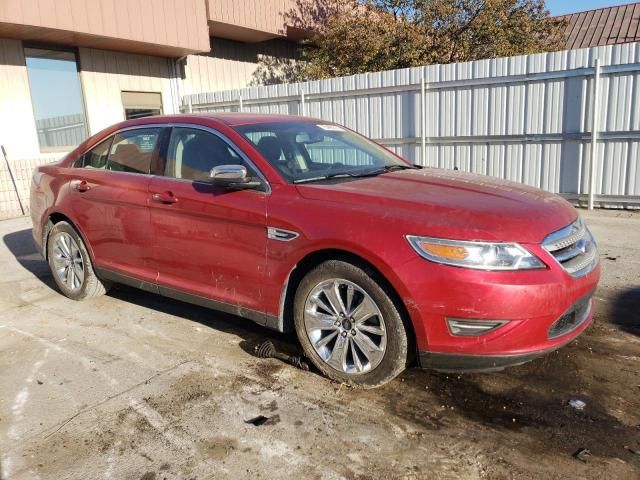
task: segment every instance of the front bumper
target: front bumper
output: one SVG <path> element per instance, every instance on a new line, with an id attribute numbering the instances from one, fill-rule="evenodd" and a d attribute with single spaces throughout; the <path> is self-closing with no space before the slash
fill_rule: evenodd
<path id="1" fill-rule="evenodd" d="M 493 356 L 483 355 L 465 355 L 447 354 L 424 352 L 419 354 L 419 361 L 421 367 L 447 373 L 485 373 L 499 371 L 507 367 L 522 365 L 556 349 L 561 347 L 556 347 L 551 349 L 527 354 Z"/>
<path id="2" fill-rule="evenodd" d="M 499 371 L 508 367 L 521 365 L 552 352 L 562 347 L 571 341 L 574 337 L 550 348 L 527 353 L 507 355 L 481 355 L 421 352 L 418 358 L 421 367 L 449 373 L 483 373 Z"/>
<path id="3" fill-rule="evenodd" d="M 420 366 L 444 372 L 489 372 L 502 370 L 507 367 L 521 365 L 534 359 L 552 352 L 562 347 L 577 337 L 589 324 L 593 318 L 593 296 L 590 292 L 588 295 L 580 299 L 566 312 L 551 325 L 548 330 L 548 338 L 552 341 L 561 337 L 561 342 L 554 342 L 551 347 L 524 353 L 497 355 L 481 355 L 423 352 L 419 354 Z"/>
<path id="4" fill-rule="evenodd" d="M 576 324 L 566 327 L 566 315 L 590 298 L 597 285 L 600 274 L 599 264 L 594 270 L 580 278 L 571 277 L 558 263 L 548 261 L 546 269 L 509 272 L 486 272 L 435 264 L 417 258 L 396 269 L 410 295 L 403 296 L 413 324 L 422 366 L 449 371 L 483 371 L 501 369 L 507 366 L 521 364 L 561 347 L 575 338 L 588 327 L 593 317 L 593 304 Z M 473 336 L 454 336 L 447 326 L 446 318 L 507 321 L 503 326 L 483 335 Z M 526 245 L 535 254 L 544 260 L 549 256 L 538 246 Z M 563 322 L 555 323 L 564 318 Z"/>

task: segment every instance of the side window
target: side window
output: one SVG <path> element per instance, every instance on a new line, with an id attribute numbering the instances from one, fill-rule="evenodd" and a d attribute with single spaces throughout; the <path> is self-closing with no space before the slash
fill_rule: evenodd
<path id="1" fill-rule="evenodd" d="M 121 132 L 115 135 L 109 153 L 107 164 L 107 170 L 135 173 L 140 173 L 149 174 L 151 162 L 159 138 L 161 129 L 157 128 L 146 128 L 144 129 L 137 129 Z"/>
<path id="2" fill-rule="evenodd" d="M 221 165 L 245 165 L 250 173 L 248 167 L 237 153 L 222 139 L 211 133 L 197 129 L 176 127 L 172 129 L 166 160 L 165 175 L 169 177 L 199 181 L 208 181 L 211 169 Z"/>
<path id="3" fill-rule="evenodd" d="M 112 139 L 111 137 L 96 146 L 88 152 L 83 156 L 83 164 L 77 166 L 83 166 L 84 168 L 97 169 L 105 169 L 107 164 L 107 159 Z"/>

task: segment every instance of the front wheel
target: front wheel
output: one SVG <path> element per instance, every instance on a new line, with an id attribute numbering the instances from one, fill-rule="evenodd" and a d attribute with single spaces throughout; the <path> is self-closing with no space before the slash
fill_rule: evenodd
<path id="1" fill-rule="evenodd" d="M 364 388 L 372 388 L 386 383 L 394 378 L 406 368 L 408 355 L 408 340 L 404 322 L 394 303 L 383 287 L 361 268 L 343 261 L 331 260 L 321 264 L 309 272 L 302 280 L 297 290 L 294 302 L 294 318 L 297 335 L 306 355 L 323 374 L 334 380 Z"/>

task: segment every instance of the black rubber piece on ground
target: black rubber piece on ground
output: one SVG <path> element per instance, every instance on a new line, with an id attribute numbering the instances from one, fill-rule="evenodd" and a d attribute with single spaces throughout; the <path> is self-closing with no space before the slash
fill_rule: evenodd
<path id="1" fill-rule="evenodd" d="M 277 358 L 296 367 L 305 371 L 309 370 L 308 364 L 303 360 L 301 356 L 293 356 L 277 352 L 272 341 L 268 340 L 256 347 L 256 355 L 261 358 Z"/>
<path id="2" fill-rule="evenodd" d="M 253 418 L 245 421 L 245 423 L 251 424 L 255 426 L 260 426 L 264 424 L 268 419 L 269 418 L 262 415 Z"/>

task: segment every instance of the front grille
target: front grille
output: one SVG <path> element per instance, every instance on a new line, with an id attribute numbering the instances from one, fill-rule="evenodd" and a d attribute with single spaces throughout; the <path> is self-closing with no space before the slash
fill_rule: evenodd
<path id="1" fill-rule="evenodd" d="M 580 277 L 585 275 L 592 271 L 598 264 L 598 255 L 597 246 L 589 230 L 580 218 L 572 224 L 564 228 L 552 233 L 543 241 L 542 245 L 567 272 L 574 277 Z"/>
<path id="2" fill-rule="evenodd" d="M 574 304 L 568 311 L 552 324 L 548 331 L 548 338 L 553 339 L 564 335 L 578 328 L 588 317 L 590 313 L 592 305 L 592 292 L 590 294 L 584 297 Z"/>

